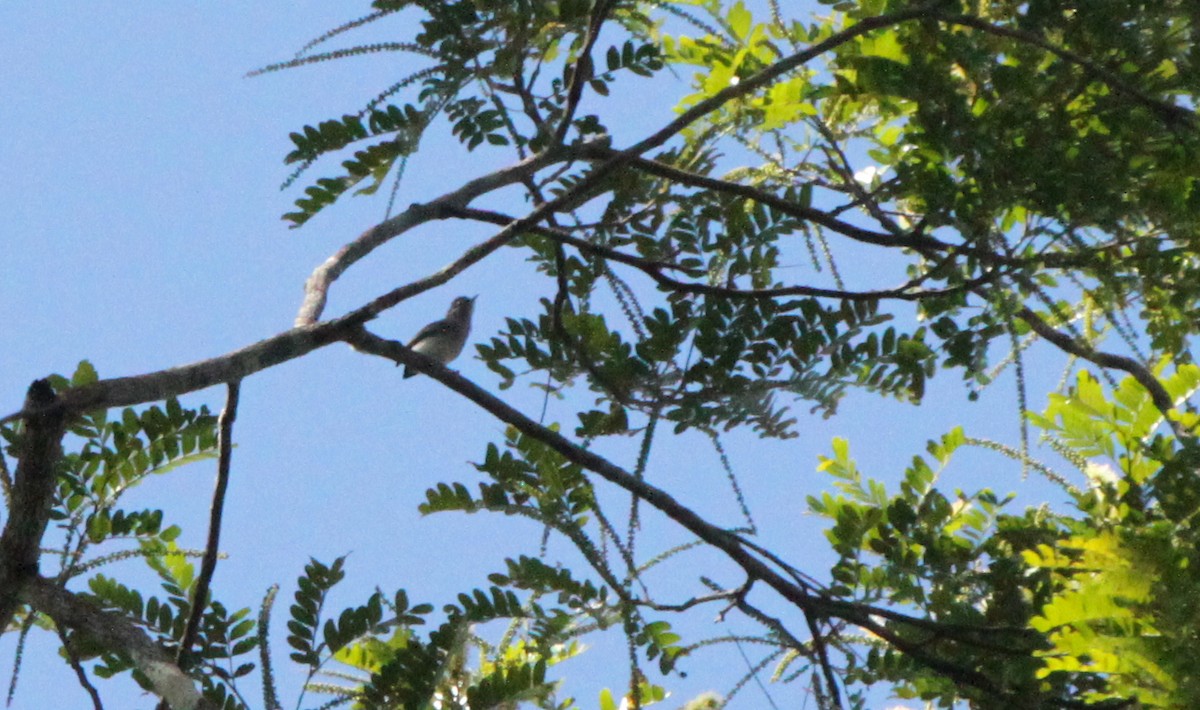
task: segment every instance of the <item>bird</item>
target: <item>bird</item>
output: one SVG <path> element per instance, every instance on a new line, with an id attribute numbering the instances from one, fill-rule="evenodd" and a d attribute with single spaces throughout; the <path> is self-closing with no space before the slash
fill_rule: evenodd
<path id="1" fill-rule="evenodd" d="M 455 359 L 461 352 L 469 335 L 474 305 L 477 296 L 471 297 L 460 296 L 452 302 L 444 319 L 433 322 L 422 328 L 408 344 L 408 348 L 431 358 L 444 365 Z M 408 378 L 420 374 L 416 369 L 406 365 L 403 377 Z"/>

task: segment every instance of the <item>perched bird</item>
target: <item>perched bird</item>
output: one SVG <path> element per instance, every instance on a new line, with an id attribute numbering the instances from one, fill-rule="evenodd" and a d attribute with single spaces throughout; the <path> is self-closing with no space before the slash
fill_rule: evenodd
<path id="1" fill-rule="evenodd" d="M 433 322 L 422 328 L 408 344 L 410 349 L 436 360 L 442 364 L 446 364 L 455 359 L 461 352 L 469 334 L 474 304 L 477 297 L 459 297 L 454 299 L 444 319 Z M 420 373 L 414 369 L 406 366 L 403 378 L 408 378 Z"/>

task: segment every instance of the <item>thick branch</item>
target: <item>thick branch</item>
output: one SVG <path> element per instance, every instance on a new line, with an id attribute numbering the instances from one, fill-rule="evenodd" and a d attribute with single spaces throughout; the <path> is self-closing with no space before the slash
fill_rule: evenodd
<path id="1" fill-rule="evenodd" d="M 516 221 L 491 240 L 497 247 L 529 227 L 539 223 L 547 216 L 575 203 L 580 195 L 585 195 L 611 173 L 631 159 L 662 145 L 701 117 L 719 108 L 727 102 L 764 87 L 816 57 L 868 32 L 928 15 L 935 4 L 866 19 L 770 66 L 735 85 L 730 86 L 693 106 L 657 132 L 599 164 L 570 189 L 552 200 L 538 206 L 526 216 Z M 425 205 L 415 205 L 397 216 L 374 227 L 343 248 L 314 271 L 306 285 L 306 296 L 296 320 L 297 324 L 310 324 L 318 319 L 324 307 L 329 286 L 346 268 L 392 237 L 437 216 L 441 207 L 464 207 L 474 198 L 499 187 L 517 182 L 546 166 L 584 150 L 587 146 L 572 148 L 552 145 L 549 149 L 514 166 L 478 179 Z M 386 303 L 403 289 L 398 289 L 376 301 Z"/>
<path id="2" fill-rule="evenodd" d="M 128 406 L 161 400 L 244 378 L 257 372 L 301 356 L 332 343 L 348 339 L 348 335 L 379 314 L 405 300 L 444 283 L 506 244 L 524 229 L 532 216 L 513 222 L 489 239 L 469 249 L 458 259 L 432 275 L 392 290 L 337 319 L 297 327 L 230 353 L 191 364 L 136 376 L 108 379 L 65 392 L 58 400 L 26 408 L 0 419 L 3 423 L 31 414 L 47 414 L 51 412 L 78 413 L 101 408 Z M 437 208 L 441 217 L 452 216 L 446 206 Z"/>
<path id="3" fill-rule="evenodd" d="M 343 247 L 313 271 L 306 283 L 304 299 L 295 320 L 297 326 L 309 325 L 319 320 L 324 309 L 331 284 L 349 267 L 392 238 L 426 222 L 443 218 L 447 206 L 465 206 L 477 197 L 497 189 L 520 182 L 545 167 L 572 158 L 575 148 L 556 148 L 468 182 L 462 186 L 427 203 L 413 205 L 395 216 L 369 229 L 357 238 Z"/>
<path id="4" fill-rule="evenodd" d="M 66 392 L 56 400 L 29 404 L 20 411 L 0 419 L 4 423 L 25 416 L 59 413 L 76 414 L 95 409 L 128 406 L 161 400 L 237 380 L 342 340 L 387 309 L 405 300 L 444 283 L 501 247 L 522 231 L 526 219 L 513 222 L 489 239 L 469 249 L 456 261 L 427 277 L 390 291 L 338 319 L 297 327 L 230 353 L 191 364 L 130 377 L 107 379 Z M 445 208 L 438 208 L 442 216 L 450 216 Z"/>
<path id="5" fill-rule="evenodd" d="M 106 648 L 127 654 L 138 669 L 148 678 L 155 693 L 168 702 L 173 710 L 217 710 L 216 706 L 201 695 L 191 678 L 181 671 L 169 654 L 155 643 L 143 630 L 121 615 L 102 609 L 92 602 L 77 596 L 45 578 L 35 577 L 25 586 L 20 600 L 51 618 L 56 625 L 90 637 Z"/>
<path id="6" fill-rule="evenodd" d="M 347 333 L 376 314 L 359 310 L 339 319 L 289 330 L 227 354 L 190 364 L 135 376 L 107 379 L 64 392 L 53 409 L 73 413 L 80 413 L 95 409 L 128 406 L 157 401 L 244 378 L 249 375 L 304 355 L 312 351 L 343 339 Z"/>
<path id="7" fill-rule="evenodd" d="M 48 380 L 36 380 L 29 386 L 24 408 L 26 412 L 16 468 L 8 520 L 0 537 L 0 632 L 7 628 L 19 604 L 22 588 L 37 575 L 41 541 L 47 525 L 55 486 L 57 465 L 62 455 L 61 441 L 65 432 L 64 415 L 54 407 L 56 397 Z"/>

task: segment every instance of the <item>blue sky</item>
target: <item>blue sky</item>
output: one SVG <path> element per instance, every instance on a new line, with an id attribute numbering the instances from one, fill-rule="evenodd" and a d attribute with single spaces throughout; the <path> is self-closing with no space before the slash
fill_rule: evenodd
<path id="1" fill-rule="evenodd" d="M 290 57 L 312 37 L 366 11 L 367 4 L 267 0 L 254 3 L 9 3 L 0 5 L 0 97 L 0 210 L 6 216 L 0 238 L 0 410 L 16 411 L 30 380 L 90 358 L 102 376 L 132 375 L 222 354 L 290 327 L 307 274 L 337 248 L 383 217 L 386 198 L 345 200 L 296 231 L 280 220 L 298 193 L 280 193 L 289 131 L 361 106 L 417 61 L 404 55 L 381 55 L 244 79 L 246 71 Z M 392 364 L 335 346 L 255 376 L 244 383 L 222 547 L 228 554 L 213 580 L 216 595 L 232 607 L 256 606 L 270 583 L 282 584 L 274 622 L 277 668 L 286 667 L 283 623 L 296 577 L 310 556 L 326 561 L 349 552 L 348 575 L 332 607 L 362 602 L 374 587 L 406 587 L 412 600 L 443 604 L 503 568 L 503 556 L 536 552 L 541 530 L 529 523 L 491 516 L 416 515 L 425 489 L 438 481 L 477 481 L 472 466 L 503 426 L 424 377 L 403 381 Z M 766 542 L 820 577 L 829 563 L 816 520 L 805 515 L 804 496 L 830 487 L 814 468 L 833 436 L 846 436 L 867 474 L 892 479 L 924 444 L 958 422 L 972 434 L 1016 441 L 1012 385 L 1006 378 L 972 405 L 954 372 L 936 377 L 926 406 L 915 408 L 865 395 L 852 395 L 834 420 L 810 417 L 800 403 L 800 439 L 780 443 L 733 435 L 725 442 Z M 513 253 L 501 253 L 447 285 L 405 303 L 372 326 L 380 335 L 403 339 L 443 312 L 454 296 L 481 294 L 476 312 L 475 343 L 499 329 L 505 316 L 528 314 L 547 289 Z M 334 286 L 327 314 L 335 314 L 447 264 L 489 230 L 439 222 L 404 235 L 356 266 Z M 740 516 L 712 446 L 703 437 L 659 438 L 648 476 L 712 518 L 735 527 Z M 184 529 L 183 546 L 202 548 L 214 467 L 203 463 L 148 482 L 132 495 L 128 506 L 160 507 Z M 397 204 L 425 200 L 508 161 L 496 155 L 470 154 L 432 133 L 410 165 Z M 82 707 L 87 697 L 55 654 L 55 637 L 39 632 L 30 639 L 13 708 Z M 593 706 L 598 688 L 625 685 L 620 633 L 588 638 L 595 650 L 562 668 L 582 706 Z M 701 690 L 727 690 L 745 670 L 734 649 L 699 654 L 686 662 L 687 679 L 667 679 L 675 706 Z M 669 118 L 671 105 L 617 92 L 601 109 L 619 117 L 618 143 Z M 1017 466 L 991 457 L 964 457 L 948 487 L 1012 489 L 1022 485 Z M 111 708 L 152 708 L 155 701 L 126 682 L 101 686 Z M 687 538 L 651 522 L 641 540 L 647 556 Z M 497 379 L 468 352 L 455 367 L 495 392 Z M 689 629 L 688 640 L 749 630 L 734 623 L 708 624 L 709 616 Z M 520 384 L 503 395 L 530 415 L 542 408 L 537 392 Z M 704 591 L 696 579 L 684 574 L 664 581 L 676 601 Z M 631 442 L 614 442 L 604 452 L 628 467 L 635 460 Z M 188 396 L 185 405 L 220 407 L 222 390 Z M 283 672 L 284 706 L 293 707 L 299 675 Z M 799 686 L 770 689 L 780 706 L 795 706 Z M 547 419 L 575 425 L 569 406 L 552 402 Z M 764 697 L 751 687 L 733 707 L 766 707 Z M 0 670 L 11 667 L 14 637 L 0 638 Z M 1034 387 L 1053 384 L 1059 372 L 1034 371 Z M 134 573 L 134 563 L 109 572 Z"/>

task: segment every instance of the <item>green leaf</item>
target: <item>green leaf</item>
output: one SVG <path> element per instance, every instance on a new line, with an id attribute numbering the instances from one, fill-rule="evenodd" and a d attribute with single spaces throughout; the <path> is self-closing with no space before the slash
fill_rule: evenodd
<path id="1" fill-rule="evenodd" d="M 71 378 L 71 387 L 81 387 L 95 382 L 99 379 L 97 371 L 91 363 L 86 360 L 81 360 Z"/>
<path id="2" fill-rule="evenodd" d="M 737 0 L 731 7 L 726 17 L 727 22 L 734 35 L 739 39 L 744 39 L 748 37 L 753 20 L 752 15 L 741 0 Z"/>

